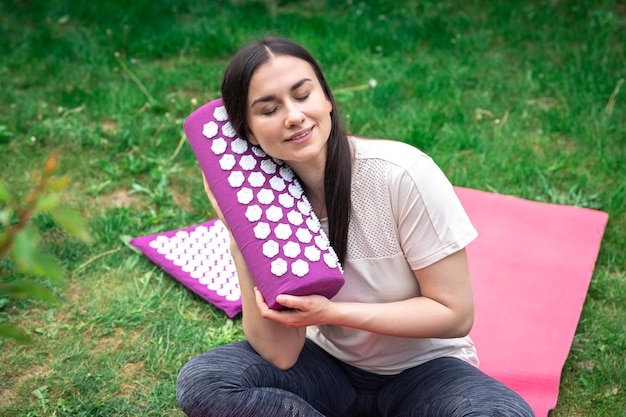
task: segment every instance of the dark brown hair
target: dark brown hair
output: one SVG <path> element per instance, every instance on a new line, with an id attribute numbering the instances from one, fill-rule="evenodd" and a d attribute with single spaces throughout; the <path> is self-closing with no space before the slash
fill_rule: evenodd
<path id="1" fill-rule="evenodd" d="M 227 66 L 221 86 L 222 98 L 232 126 L 240 137 L 247 139 L 247 104 L 250 81 L 257 68 L 271 59 L 272 55 L 287 55 L 301 59 L 309 63 L 314 71 L 326 97 L 332 104 L 331 120 L 332 126 L 328 141 L 324 180 L 324 189 L 329 225 L 329 239 L 341 262 L 345 261 L 347 250 L 348 230 L 351 207 L 350 198 L 352 167 L 352 157 L 347 134 L 342 125 L 332 92 L 319 65 L 310 53 L 303 47 L 288 39 L 280 37 L 267 37 L 248 44 L 238 51 Z"/>

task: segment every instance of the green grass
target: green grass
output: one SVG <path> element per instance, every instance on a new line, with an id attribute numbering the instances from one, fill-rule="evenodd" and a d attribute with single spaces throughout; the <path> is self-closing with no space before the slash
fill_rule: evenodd
<path id="1" fill-rule="evenodd" d="M 61 170 L 74 179 L 63 195 L 64 202 L 82 213 L 96 241 L 89 246 L 66 239 L 45 219 L 37 220 L 44 231 L 44 249 L 62 259 L 67 272 L 67 287 L 57 290 L 63 301 L 52 307 L 32 302 L 10 302 L 0 308 L 0 319 L 9 319 L 34 335 L 34 344 L 22 345 L 0 340 L 0 416 L 180 416 L 174 396 L 176 374 L 185 361 L 210 347 L 242 338 L 239 318 L 232 320 L 183 288 L 124 243 L 125 238 L 194 224 L 212 217 L 192 152 L 183 141 L 181 123 L 197 106 L 218 96 L 221 75 L 230 55 L 246 41 L 267 33 L 283 34 L 303 43 L 317 56 L 337 94 L 342 112 L 352 133 L 408 141 L 432 155 L 455 184 L 537 200 L 594 208 L 609 212 L 610 218 L 573 346 L 564 368 L 558 405 L 552 416 L 617 416 L 626 414 L 626 368 L 624 364 L 626 313 L 626 184 L 626 64 L 626 11 L 619 1 L 381 1 L 356 2 L 306 1 L 121 1 L 93 2 L 7 0 L 0 3 L 0 157 L 2 180 L 13 190 L 26 190 L 45 158 L 54 149 L 61 153 Z M 376 78 L 377 88 L 341 93 L 339 89 L 366 84 Z"/>

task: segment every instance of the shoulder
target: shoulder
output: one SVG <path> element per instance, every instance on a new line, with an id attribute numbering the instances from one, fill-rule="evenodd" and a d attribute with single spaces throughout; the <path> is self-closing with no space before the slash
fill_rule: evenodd
<path id="1" fill-rule="evenodd" d="M 380 159 L 385 160 L 393 164 L 401 165 L 414 163 L 416 158 L 429 158 L 429 156 L 417 148 L 404 142 L 387 139 L 380 139 L 357 137 L 351 137 L 354 148 L 355 159 Z"/>
<path id="2" fill-rule="evenodd" d="M 401 161 L 407 158 L 413 158 L 419 156 L 427 156 L 426 154 L 414 146 L 407 143 L 396 140 L 368 138 L 357 136 L 351 136 L 350 139 L 352 141 L 357 157 L 366 158 L 377 158 L 388 159 L 392 162 L 395 161 Z"/>
<path id="3" fill-rule="evenodd" d="M 363 166 L 382 165 L 388 173 L 392 172 L 397 175 L 402 174 L 407 175 L 410 177 L 421 176 L 433 170 L 440 170 L 431 157 L 419 149 L 413 146 L 403 142 L 386 139 L 374 139 L 359 137 L 350 137 L 353 145 L 355 163 L 356 167 Z"/>
<path id="4" fill-rule="evenodd" d="M 352 137 L 355 157 L 353 183 L 358 190 L 379 186 L 378 193 L 385 189 L 392 201 L 404 201 L 409 198 L 426 202 L 440 202 L 447 205 L 448 198 L 455 198 L 452 185 L 446 175 L 431 157 L 414 146 L 398 141 L 383 139 L 375 139 Z"/>

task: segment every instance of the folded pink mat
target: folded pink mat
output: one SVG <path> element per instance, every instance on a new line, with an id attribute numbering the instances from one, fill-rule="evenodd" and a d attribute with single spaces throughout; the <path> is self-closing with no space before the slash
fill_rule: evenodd
<path id="1" fill-rule="evenodd" d="M 538 417 L 544 417 L 556 406 L 562 369 L 569 352 L 580 316 L 608 218 L 606 213 L 594 210 L 536 202 L 492 193 L 457 187 L 456 192 L 479 233 L 479 237 L 467 247 L 475 295 L 475 323 L 471 335 L 476 344 L 481 362 L 480 368 L 517 392 L 529 402 Z"/>

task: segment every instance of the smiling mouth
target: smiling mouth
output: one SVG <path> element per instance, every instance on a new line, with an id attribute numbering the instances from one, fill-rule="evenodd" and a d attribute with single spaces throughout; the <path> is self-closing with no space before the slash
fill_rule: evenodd
<path id="1" fill-rule="evenodd" d="M 310 128 L 300 133 L 288 138 L 286 141 L 295 141 L 299 139 L 301 139 L 306 136 L 311 132 L 313 128 Z"/>

